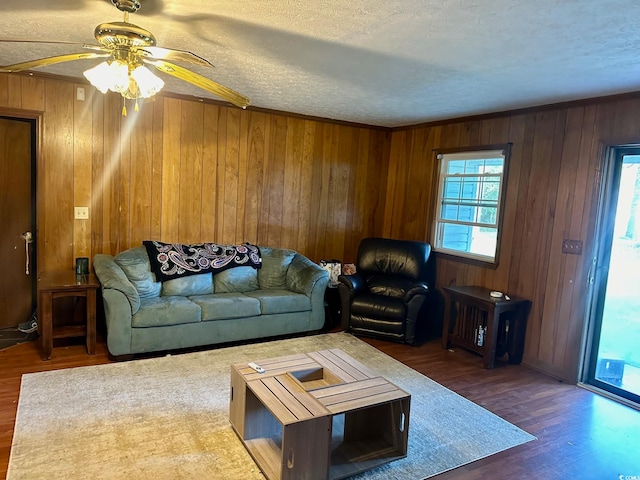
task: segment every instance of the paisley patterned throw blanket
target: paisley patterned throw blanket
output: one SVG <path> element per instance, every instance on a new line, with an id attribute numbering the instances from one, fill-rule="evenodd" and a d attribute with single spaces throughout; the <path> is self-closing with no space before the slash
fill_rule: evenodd
<path id="1" fill-rule="evenodd" d="M 156 276 L 157 281 L 165 281 L 185 276 L 213 272 L 219 272 L 226 269 L 239 266 L 250 266 L 257 269 L 261 267 L 262 261 L 259 247 L 248 243 L 240 245 L 224 245 L 211 243 L 193 244 L 166 243 L 146 240 L 143 242 L 149 257 L 152 271 Z"/>

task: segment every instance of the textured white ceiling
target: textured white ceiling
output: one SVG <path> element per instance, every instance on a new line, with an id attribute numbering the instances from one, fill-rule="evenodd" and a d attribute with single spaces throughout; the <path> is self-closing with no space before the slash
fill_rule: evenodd
<path id="1" fill-rule="evenodd" d="M 160 46 L 189 50 L 213 62 L 217 68 L 192 67 L 196 71 L 245 95 L 257 107 L 354 122 L 391 127 L 582 98 L 640 90 L 640 2 L 629 0 L 404 0 L 235 0 L 141 0 L 142 8 L 129 19 L 154 33 Z M 39 40 L 64 40 L 81 43 L 94 43 L 93 28 L 101 22 L 122 21 L 122 14 L 107 0 L 0 0 L 0 37 Z M 80 50 L 68 45 L 0 43 L 0 66 Z M 100 60 L 82 60 L 45 68 L 44 72 L 82 78 L 82 71 Z M 166 82 L 168 91 L 214 99 L 196 87 L 160 74 Z"/>

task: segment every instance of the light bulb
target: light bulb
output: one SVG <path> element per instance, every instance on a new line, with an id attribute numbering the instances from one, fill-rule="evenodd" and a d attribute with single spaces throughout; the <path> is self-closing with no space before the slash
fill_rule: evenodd
<path id="1" fill-rule="evenodd" d="M 160 91 L 164 85 L 164 81 L 152 73 L 149 69 L 144 66 L 140 65 L 131 72 L 131 76 L 137 84 L 140 93 L 140 97 L 145 98 L 151 97 Z"/>
<path id="2" fill-rule="evenodd" d="M 83 74 L 89 81 L 93 86 L 103 93 L 106 93 L 110 88 L 111 84 L 110 69 L 109 64 L 105 61 L 94 67 L 85 71 Z"/>
<path id="3" fill-rule="evenodd" d="M 111 84 L 109 88 L 112 91 L 121 93 L 127 90 L 129 86 L 129 68 L 127 64 L 121 60 L 114 60 L 109 66 L 111 80 Z"/>

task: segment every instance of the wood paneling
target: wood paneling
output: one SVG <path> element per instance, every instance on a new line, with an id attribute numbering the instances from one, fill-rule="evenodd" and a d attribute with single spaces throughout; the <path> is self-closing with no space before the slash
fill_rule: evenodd
<path id="1" fill-rule="evenodd" d="M 495 270 L 438 257 L 436 263 L 436 290 L 448 285 L 474 284 L 512 293 L 532 300 L 533 306 L 529 317 L 524 362 L 561 378 L 575 382 L 577 378 L 582 336 L 586 321 L 588 286 L 587 277 L 594 252 L 593 237 L 604 145 L 640 142 L 640 119 L 634 114 L 640 106 L 640 100 L 632 98 L 618 98 L 587 104 L 567 105 L 461 121 L 441 122 L 392 132 L 389 181 L 383 231 L 393 237 L 430 241 L 434 211 L 433 195 L 419 196 L 418 191 L 431 192 L 436 170 L 433 149 L 512 142 L 499 264 Z M 561 245 L 564 238 L 583 240 L 584 247 L 582 256 L 562 254 Z M 424 208 L 414 208 L 417 201 Z"/>
<path id="2" fill-rule="evenodd" d="M 199 101 L 158 96 L 154 102 L 141 105 L 140 112 L 121 117 L 122 99 L 116 95 L 98 95 L 86 84 L 86 101 L 75 100 L 76 84 L 62 79 L 0 73 L 0 109 L 13 112 L 19 109 L 43 111 L 38 171 L 39 270 L 72 268 L 75 257 L 119 252 L 148 238 L 180 242 L 254 243 L 295 249 L 317 261 L 324 257 L 354 262 L 360 238 L 371 235 L 429 241 L 432 229 L 436 164 L 433 149 L 512 142 L 499 264 L 495 271 L 438 257 L 436 264 L 436 290 L 446 285 L 477 284 L 532 299 L 524 362 L 570 381 L 576 380 L 586 308 L 587 276 L 594 249 L 593 234 L 604 145 L 640 142 L 639 98 L 629 96 L 465 119 L 393 130 L 347 125 L 273 112 L 247 111 Z M 584 241 L 582 256 L 561 254 L 561 241 L 565 238 Z M 73 219 L 73 206 L 91 206 L 90 221 Z"/>
<path id="3" fill-rule="evenodd" d="M 154 102 L 142 104 L 138 113 L 128 104 L 128 117 L 121 116 L 122 100 L 118 95 L 102 95 L 86 84 L 78 84 L 62 79 L 0 74 L 0 108 L 42 110 L 43 134 L 38 170 L 39 270 L 72 268 L 76 256 L 93 256 L 97 253 L 117 253 L 150 238 L 187 243 L 210 241 L 222 243 L 248 242 L 295 249 L 318 261 L 322 258 L 354 259 L 360 237 L 380 233 L 384 195 L 390 136 L 385 130 L 337 124 L 274 113 L 248 111 L 196 101 L 158 96 Z M 73 206 L 90 206 L 90 220 L 74 220 Z M 85 87 L 86 101 L 76 100 L 77 86 Z"/>

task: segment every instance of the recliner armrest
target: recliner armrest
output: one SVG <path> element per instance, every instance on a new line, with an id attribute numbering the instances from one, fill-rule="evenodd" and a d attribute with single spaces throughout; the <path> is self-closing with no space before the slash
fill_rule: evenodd
<path id="1" fill-rule="evenodd" d="M 349 295 L 352 299 L 355 295 L 362 293 L 366 291 L 366 286 L 365 281 L 363 276 L 357 273 L 351 275 L 340 275 L 338 278 L 339 283 L 345 285 L 349 293 Z"/>
<path id="2" fill-rule="evenodd" d="M 404 302 L 409 303 L 414 296 L 421 295 L 426 296 L 429 291 L 428 285 L 424 282 L 419 282 L 412 285 L 407 291 L 404 297 Z"/>

